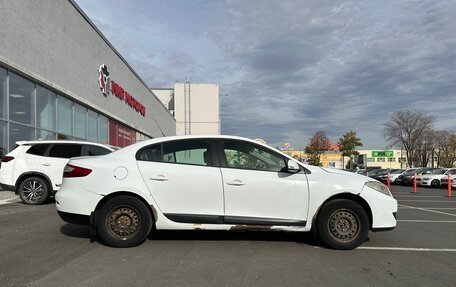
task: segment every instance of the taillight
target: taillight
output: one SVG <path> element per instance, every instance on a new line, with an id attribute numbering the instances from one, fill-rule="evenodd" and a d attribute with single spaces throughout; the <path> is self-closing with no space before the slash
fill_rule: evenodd
<path id="1" fill-rule="evenodd" d="M 0 162 L 8 162 L 14 159 L 14 157 L 10 156 L 3 156 L 2 158 L 1 156 Z"/>
<path id="2" fill-rule="evenodd" d="M 69 164 L 67 164 L 64 169 L 63 176 L 65 178 L 80 177 L 84 177 L 88 175 L 93 171 L 90 169 L 85 168 Z"/>

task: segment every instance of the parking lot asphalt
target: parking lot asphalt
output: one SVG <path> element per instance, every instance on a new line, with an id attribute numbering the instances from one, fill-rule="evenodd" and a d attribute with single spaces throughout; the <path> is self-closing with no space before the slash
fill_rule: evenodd
<path id="1" fill-rule="evenodd" d="M 40 206 L 25 206 L 16 200 L 0 203 L 0 286 L 231 286 L 434 286 L 456 286 L 456 198 L 445 197 L 446 190 L 421 188 L 417 194 L 410 193 L 412 187 L 392 186 L 392 193 L 399 201 L 398 224 L 395 230 L 369 234 L 369 240 L 356 250 L 340 251 L 326 249 L 313 240 L 312 236 L 281 232 L 208 232 L 202 231 L 180 232 L 164 231 L 153 233 L 145 243 L 135 248 L 123 249 L 110 248 L 97 242 L 90 243 L 88 227 L 64 223 L 58 216 L 53 203 Z"/>

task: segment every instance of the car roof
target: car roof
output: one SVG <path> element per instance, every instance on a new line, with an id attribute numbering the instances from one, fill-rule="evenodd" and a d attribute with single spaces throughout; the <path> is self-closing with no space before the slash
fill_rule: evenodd
<path id="1" fill-rule="evenodd" d="M 255 140 L 238 136 L 224 135 L 186 135 L 182 136 L 172 136 L 160 137 L 146 140 L 138 142 L 134 144 L 129 145 L 106 156 L 128 156 L 132 153 L 136 153 L 140 148 L 147 146 L 164 142 L 179 140 L 198 139 L 228 139 L 244 141 L 251 142 L 264 147 L 274 150 L 279 153 L 288 158 L 295 160 L 295 159 L 272 146 L 263 143 Z M 302 165 L 311 170 L 315 168 L 321 168 L 319 167 L 315 167 L 300 163 Z"/>
<path id="2" fill-rule="evenodd" d="M 16 144 L 20 146 L 25 145 L 44 144 L 62 143 L 66 143 L 87 144 L 100 146 L 107 147 L 113 150 L 116 148 L 105 144 L 87 141 L 77 140 L 34 140 L 32 141 L 17 141 Z"/>

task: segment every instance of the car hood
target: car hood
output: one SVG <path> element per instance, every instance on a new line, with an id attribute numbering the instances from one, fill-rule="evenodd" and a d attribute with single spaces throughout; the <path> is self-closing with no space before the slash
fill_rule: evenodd
<path id="1" fill-rule="evenodd" d="M 322 167 L 320 168 L 327 172 L 331 173 L 347 175 L 354 175 L 355 173 L 350 172 L 343 170 L 332 168 L 326 168 Z"/>

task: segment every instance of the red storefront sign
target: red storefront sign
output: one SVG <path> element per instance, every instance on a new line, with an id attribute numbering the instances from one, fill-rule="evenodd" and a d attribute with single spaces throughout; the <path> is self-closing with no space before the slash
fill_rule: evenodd
<path id="1" fill-rule="evenodd" d="M 131 129 L 128 127 L 116 122 L 110 120 L 109 123 L 109 144 L 120 147 L 124 147 L 134 143 L 136 142 L 136 131 Z"/>
<path id="2" fill-rule="evenodd" d="M 114 81 L 110 79 L 110 76 L 106 65 L 102 64 L 99 69 L 98 80 L 100 89 L 105 96 L 107 96 L 110 94 L 117 97 L 119 100 L 123 101 L 132 108 L 143 116 L 145 116 L 145 110 L 146 112 L 145 106 L 129 93 L 123 89 L 123 87 Z"/>

